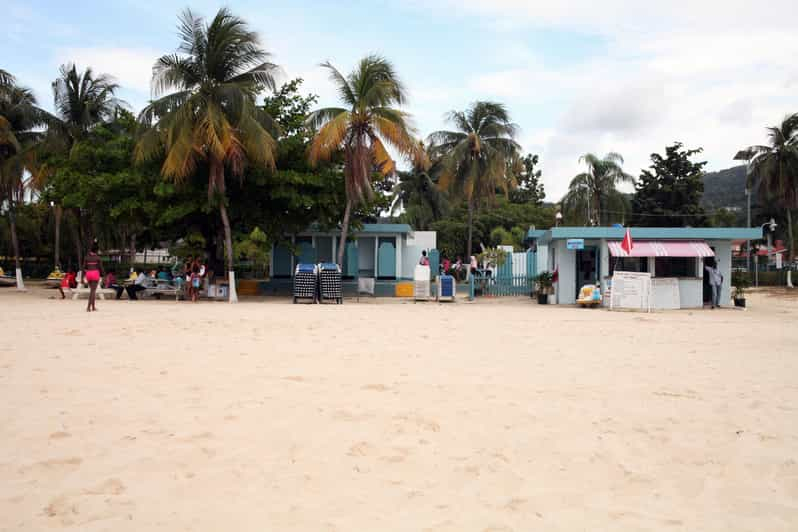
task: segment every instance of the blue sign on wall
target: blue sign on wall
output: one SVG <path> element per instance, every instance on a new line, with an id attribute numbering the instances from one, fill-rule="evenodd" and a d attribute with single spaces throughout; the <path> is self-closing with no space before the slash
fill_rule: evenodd
<path id="1" fill-rule="evenodd" d="M 584 239 L 580 238 L 576 239 L 567 239 L 566 244 L 567 249 L 572 250 L 580 250 L 584 249 Z"/>

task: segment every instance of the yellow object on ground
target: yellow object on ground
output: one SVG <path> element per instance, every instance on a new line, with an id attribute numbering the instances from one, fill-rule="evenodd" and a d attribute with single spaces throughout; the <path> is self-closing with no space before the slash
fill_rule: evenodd
<path id="1" fill-rule="evenodd" d="M 585 285 L 580 290 L 579 296 L 576 301 L 579 306 L 597 306 L 601 304 L 602 300 L 600 288 L 595 285 Z"/>
<path id="2" fill-rule="evenodd" d="M 413 282 L 400 282 L 395 285 L 395 297 L 413 297 L 414 293 L 414 286 Z"/>

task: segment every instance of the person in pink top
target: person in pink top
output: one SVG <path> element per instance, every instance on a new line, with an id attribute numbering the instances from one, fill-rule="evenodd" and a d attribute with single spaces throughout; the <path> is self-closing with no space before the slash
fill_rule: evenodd
<path id="1" fill-rule="evenodd" d="M 426 251 L 422 251 L 422 255 L 419 260 L 419 265 L 428 266 L 429 266 L 429 260 L 427 256 L 427 252 Z"/>
<path id="2" fill-rule="evenodd" d="M 86 273 L 86 280 L 90 288 L 90 292 L 86 312 L 96 311 L 96 292 L 102 273 L 102 267 L 101 260 L 98 254 L 98 243 L 95 241 L 92 246 L 84 261 L 84 270 Z"/>

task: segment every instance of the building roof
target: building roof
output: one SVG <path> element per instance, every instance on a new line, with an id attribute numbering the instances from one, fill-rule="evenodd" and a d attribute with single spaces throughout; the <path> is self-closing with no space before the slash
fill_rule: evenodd
<path id="1" fill-rule="evenodd" d="M 362 228 L 358 230 L 350 230 L 354 235 L 370 234 L 403 234 L 412 233 L 413 229 L 409 224 L 393 223 L 377 223 L 375 224 L 362 224 Z M 340 228 L 331 229 L 327 231 L 321 230 L 317 224 L 314 224 L 300 234 L 316 233 L 331 234 L 340 234 Z"/>
<path id="2" fill-rule="evenodd" d="M 631 234 L 633 239 L 676 240 L 723 240 L 746 239 L 757 240 L 762 238 L 761 228 L 689 228 L 667 227 L 631 227 Z M 544 243 L 549 241 L 573 238 L 596 239 L 622 239 L 625 234 L 626 228 L 620 227 L 555 227 L 545 232 L 544 236 L 538 237 Z"/>
<path id="3" fill-rule="evenodd" d="M 526 236 L 526 240 L 534 240 L 539 239 L 543 237 L 547 231 L 543 230 L 529 229 Z"/>
<path id="4" fill-rule="evenodd" d="M 404 234 L 413 232 L 412 228 L 409 224 L 391 223 L 379 223 L 375 224 L 363 224 L 362 229 L 357 233 L 397 233 Z"/>

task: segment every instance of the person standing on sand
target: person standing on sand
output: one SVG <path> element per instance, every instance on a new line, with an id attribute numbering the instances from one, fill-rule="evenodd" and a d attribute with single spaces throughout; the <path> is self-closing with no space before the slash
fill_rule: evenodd
<path id="1" fill-rule="evenodd" d="M 712 310 L 716 307 L 720 307 L 720 296 L 723 280 L 723 276 L 720 272 L 716 260 L 713 259 L 710 263 L 709 261 L 704 265 L 708 276 L 708 280 L 712 290 Z"/>
<path id="2" fill-rule="evenodd" d="M 89 299 L 87 305 L 87 312 L 96 311 L 96 292 L 102 273 L 102 267 L 101 260 L 98 254 L 98 243 L 95 241 L 92 246 L 84 261 L 84 269 L 86 273 L 86 280 L 90 288 Z"/>

